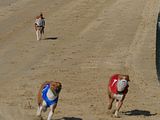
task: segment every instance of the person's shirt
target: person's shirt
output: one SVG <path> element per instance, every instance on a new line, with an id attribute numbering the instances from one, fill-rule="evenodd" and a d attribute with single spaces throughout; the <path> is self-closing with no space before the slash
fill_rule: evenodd
<path id="1" fill-rule="evenodd" d="M 39 27 L 44 27 L 45 25 L 45 20 L 41 18 L 39 18 L 35 20 L 35 24 Z"/>

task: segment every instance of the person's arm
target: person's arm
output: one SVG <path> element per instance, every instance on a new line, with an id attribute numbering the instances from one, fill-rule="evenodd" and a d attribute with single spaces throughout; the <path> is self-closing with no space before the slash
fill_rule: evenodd
<path id="1" fill-rule="evenodd" d="M 43 19 L 42 23 L 43 21 L 43 27 L 45 27 L 45 20 Z"/>

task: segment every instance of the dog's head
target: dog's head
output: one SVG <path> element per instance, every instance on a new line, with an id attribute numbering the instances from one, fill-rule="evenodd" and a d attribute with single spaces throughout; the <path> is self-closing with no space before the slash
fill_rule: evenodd
<path id="1" fill-rule="evenodd" d="M 129 76 L 130 75 L 120 75 L 118 76 L 119 80 L 125 79 L 124 80 L 130 81 Z"/>
<path id="2" fill-rule="evenodd" d="M 54 82 L 50 84 L 51 90 L 55 91 L 58 95 L 59 94 L 62 88 L 62 84 L 59 82 Z"/>
<path id="3" fill-rule="evenodd" d="M 118 78 L 119 79 L 117 83 L 117 88 L 119 92 L 120 92 L 124 91 L 127 86 L 128 86 L 129 76 L 127 75 L 119 75 Z"/>

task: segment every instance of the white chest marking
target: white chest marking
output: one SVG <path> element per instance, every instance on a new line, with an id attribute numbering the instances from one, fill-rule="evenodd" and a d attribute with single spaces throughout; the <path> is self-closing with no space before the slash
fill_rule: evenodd
<path id="1" fill-rule="evenodd" d="M 56 97 L 51 90 L 50 88 L 47 93 L 47 96 L 49 100 L 54 100 Z"/>

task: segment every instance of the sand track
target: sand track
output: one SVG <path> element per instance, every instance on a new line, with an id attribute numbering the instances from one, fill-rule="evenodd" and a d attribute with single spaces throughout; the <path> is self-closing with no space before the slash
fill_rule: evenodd
<path id="1" fill-rule="evenodd" d="M 146 119 L 151 120 L 158 120 L 160 116 L 159 110 L 160 106 L 159 97 L 160 99 L 159 88 L 156 74 L 155 57 L 155 37 L 157 14 L 159 10 L 159 0 L 148 1 L 144 0 L 64 0 L 43 0 L 39 1 L 23 0 L 21 1 L 15 1 L 10 5 L 6 2 L 0 10 L 0 67 L 0 115 L 0 119 L 7 120 L 22 120 L 35 119 L 36 107 L 36 94 L 40 84 L 46 80 L 57 80 L 63 83 L 63 88 L 58 106 L 54 116 L 56 120 L 106 120 L 111 120 L 113 119 L 107 110 L 107 91 L 106 87 L 109 76 L 115 73 L 125 73 L 130 75 L 131 79 L 129 93 L 122 109 L 122 120 Z M 42 10 L 46 18 L 46 23 L 45 38 L 58 38 L 53 40 L 52 39 L 36 41 L 33 27 L 34 17 Z M 48 114 L 44 114 L 45 119 Z"/>

